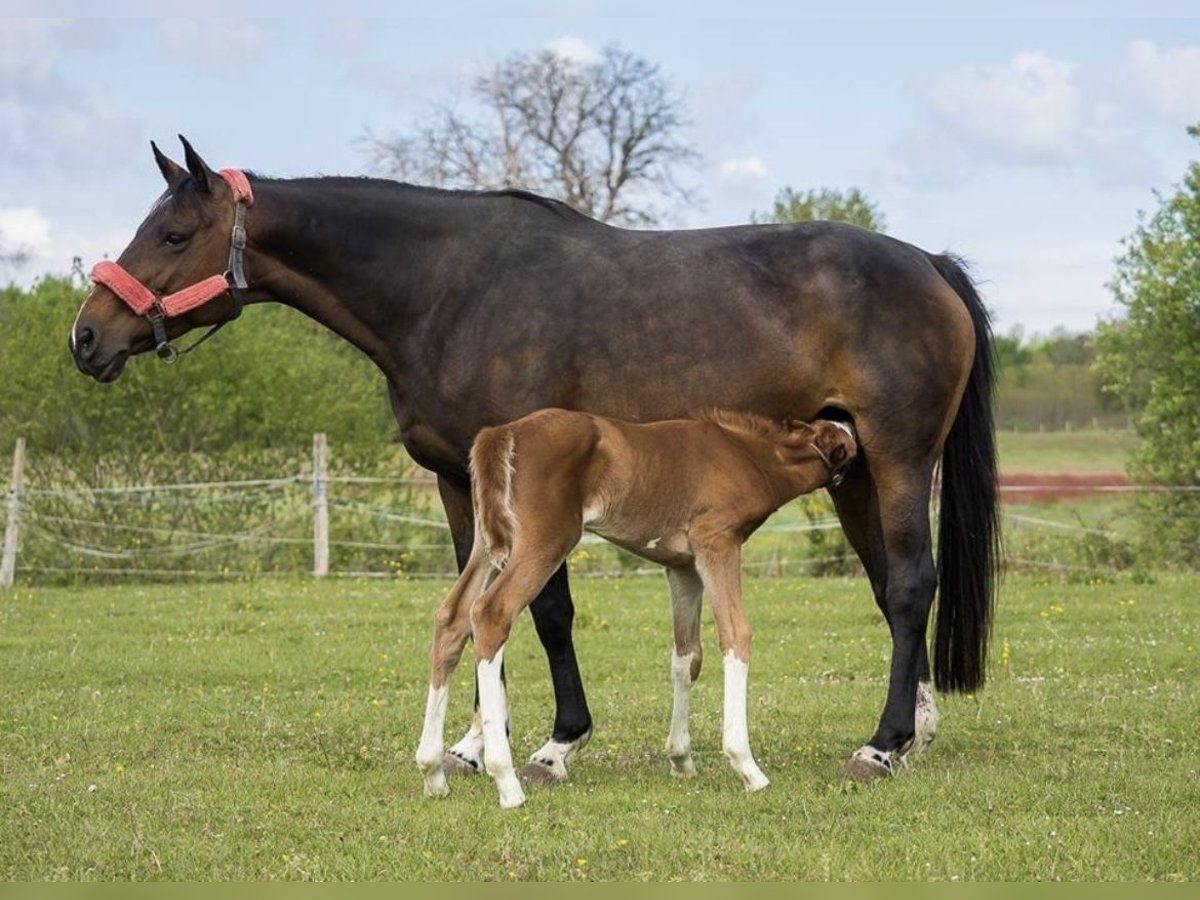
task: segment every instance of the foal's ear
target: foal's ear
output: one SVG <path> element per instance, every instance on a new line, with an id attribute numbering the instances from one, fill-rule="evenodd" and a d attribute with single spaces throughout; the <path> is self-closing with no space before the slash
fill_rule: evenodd
<path id="1" fill-rule="evenodd" d="M 829 460 L 831 465 L 836 468 L 843 465 L 857 454 L 857 443 L 850 433 L 841 426 L 831 421 L 822 421 L 815 425 L 817 442 Z"/>
<path id="2" fill-rule="evenodd" d="M 155 142 L 151 140 L 151 145 L 155 161 L 168 186 L 172 187 L 189 174 L 186 170 L 165 155 L 158 147 Z"/>
<path id="3" fill-rule="evenodd" d="M 183 135 L 178 135 L 179 139 L 184 147 L 187 169 L 202 192 L 210 192 L 213 178 L 215 174 L 193 148 Z"/>

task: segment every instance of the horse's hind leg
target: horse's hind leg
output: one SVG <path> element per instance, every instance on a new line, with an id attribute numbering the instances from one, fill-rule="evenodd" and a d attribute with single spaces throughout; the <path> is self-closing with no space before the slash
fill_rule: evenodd
<path id="1" fill-rule="evenodd" d="M 876 603 L 891 627 L 886 597 L 887 577 L 887 554 L 884 546 L 877 490 L 865 458 L 852 467 L 841 485 L 830 490 L 843 530 L 866 570 Z M 918 685 L 915 706 L 915 737 L 908 754 L 917 753 L 925 749 L 936 736 L 939 717 L 931 678 L 927 642 L 922 639 L 918 653 L 917 671 Z"/>
<path id="2" fill-rule="evenodd" d="M 568 779 L 568 765 L 576 752 L 584 747 L 591 738 L 592 722 L 576 657 L 571 633 L 574 611 L 568 578 L 567 566 L 564 562 L 554 573 L 530 606 L 537 635 L 546 653 L 553 684 L 556 707 L 554 728 L 551 736 L 529 759 L 518 773 L 522 781 L 533 783 L 560 783 Z"/>
<path id="3" fill-rule="evenodd" d="M 674 632 L 674 643 L 670 671 L 673 693 L 673 705 L 670 729 L 666 742 L 666 750 L 672 766 L 672 774 L 679 776 L 690 776 L 696 773 L 690 750 L 690 736 L 688 723 L 691 687 L 701 671 L 702 649 L 699 637 L 703 584 L 695 568 L 669 568 L 667 574 L 671 596 Z"/>
<path id="4" fill-rule="evenodd" d="M 444 769 L 444 725 L 447 706 L 450 676 L 460 660 L 466 642 L 471 633 L 470 608 L 485 587 L 493 568 L 482 549 L 477 547 L 469 559 L 463 571 L 435 613 L 433 639 L 431 649 L 431 676 L 422 736 L 414 759 L 424 775 L 424 792 L 426 796 L 443 796 L 449 792 Z"/>
<path id="5" fill-rule="evenodd" d="M 866 556 L 872 560 L 872 586 L 883 594 L 881 605 L 891 633 L 893 648 L 887 699 L 876 731 L 869 743 L 854 753 L 846 769 L 850 777 L 866 780 L 891 773 L 894 763 L 912 746 L 916 738 L 918 683 L 929 679 L 926 631 L 936 583 L 929 518 L 930 480 L 932 464 L 902 464 L 894 462 L 886 468 L 877 464 L 874 473 L 874 504 L 879 513 L 876 523 L 868 522 L 868 538 L 878 525 L 877 540 L 869 540 Z"/>

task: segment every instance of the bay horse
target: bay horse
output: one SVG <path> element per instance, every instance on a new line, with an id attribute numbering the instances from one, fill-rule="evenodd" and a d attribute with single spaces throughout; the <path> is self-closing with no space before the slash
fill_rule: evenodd
<path id="1" fill-rule="evenodd" d="M 233 320 L 244 303 L 283 302 L 322 323 L 368 355 L 385 376 L 402 441 L 415 462 L 435 473 L 461 570 L 469 557 L 473 534 L 468 455 L 478 431 L 550 406 L 633 420 L 687 418 L 716 407 L 779 417 L 852 421 L 860 455 L 831 496 L 892 635 L 892 653 L 886 700 L 873 737 L 851 756 L 850 773 L 869 778 L 891 772 L 892 758 L 915 740 L 918 691 L 932 703 L 926 628 L 937 591 L 932 677 L 939 690 L 974 691 L 983 684 L 998 554 L 995 442 L 992 417 L 993 349 L 987 313 L 967 273 L 953 258 L 849 225 L 829 222 L 663 231 L 626 230 L 599 223 L 556 201 L 516 190 L 450 192 L 379 179 L 332 177 L 281 180 L 234 172 L 217 175 L 185 140 L 185 166 L 151 148 L 167 186 L 115 263 L 129 279 L 104 276 L 85 299 L 68 336 L 78 369 L 103 383 L 115 380 L 131 356 L 153 350 L 168 358 L 180 334 Z M 573 609 L 565 566 L 558 569 L 530 608 L 548 659 L 557 704 L 552 735 L 522 772 L 529 777 L 564 780 L 569 759 L 591 736 L 592 724 L 572 640 Z M 482 737 L 477 720 L 447 756 L 482 772 Z M 940 524 L 935 565 L 930 520 L 933 471 L 941 463 Z M 229 291 L 212 281 L 228 270 Z"/>
<path id="2" fill-rule="evenodd" d="M 498 786 L 501 808 L 519 807 L 526 799 L 513 767 L 507 732 L 508 706 L 500 675 L 505 644 L 515 619 L 566 560 L 586 529 L 668 570 L 676 642 L 671 663 L 674 700 L 667 749 L 675 774 L 693 774 L 688 718 L 690 689 L 701 669 L 699 630 L 702 593 L 707 590 L 712 604 L 725 671 L 723 750 L 749 793 L 769 785 L 751 752 L 746 717 L 747 682 L 750 659 L 750 627 L 742 604 L 741 546 L 774 511 L 794 498 L 836 481 L 858 450 L 850 426 L 840 422 L 775 422 L 762 417 L 718 411 L 702 419 L 635 423 L 573 411 L 550 409 L 535 412 L 510 424 L 483 429 L 474 440 L 470 458 L 476 538 L 467 564 L 436 613 L 431 655 L 431 679 L 422 738 L 416 756 L 427 796 L 443 795 L 449 791 L 443 768 L 443 726 L 451 677 L 469 636 L 474 642 L 485 767 Z"/>

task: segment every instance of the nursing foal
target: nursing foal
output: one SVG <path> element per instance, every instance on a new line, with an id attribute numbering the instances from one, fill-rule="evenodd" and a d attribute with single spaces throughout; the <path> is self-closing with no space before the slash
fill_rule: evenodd
<path id="1" fill-rule="evenodd" d="M 535 597 L 578 542 L 585 529 L 667 569 L 674 619 L 675 646 L 671 666 L 674 706 L 667 750 L 676 774 L 693 774 L 687 721 L 690 687 L 700 671 L 699 623 L 703 590 L 710 595 L 725 665 L 723 749 L 750 792 L 769 784 L 751 754 L 746 721 L 746 693 L 751 633 L 743 607 L 740 579 L 741 545 L 779 506 L 832 482 L 856 454 L 857 444 L 849 426 L 834 422 L 773 421 L 756 416 L 718 412 L 702 420 L 674 420 L 638 424 L 577 412 L 548 408 L 509 424 L 480 431 L 473 444 L 470 456 L 476 532 L 471 558 L 435 615 L 431 682 L 423 733 L 415 759 L 424 773 L 426 796 L 448 792 L 443 766 L 443 731 L 449 679 L 469 636 L 474 640 L 485 767 L 498 783 L 501 807 L 520 806 L 525 796 L 513 768 L 507 733 L 507 705 L 501 674 L 504 646 L 515 618 Z"/>

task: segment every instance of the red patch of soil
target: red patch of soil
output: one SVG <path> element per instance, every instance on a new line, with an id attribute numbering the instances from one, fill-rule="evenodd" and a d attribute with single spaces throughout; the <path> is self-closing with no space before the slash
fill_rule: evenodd
<path id="1" fill-rule="evenodd" d="M 1012 504 L 1038 503 L 1077 499 L 1084 497 L 1118 493 L 1129 484 L 1124 473 L 1069 474 L 1065 473 L 1002 473 L 1000 477 L 1001 502 Z"/>

